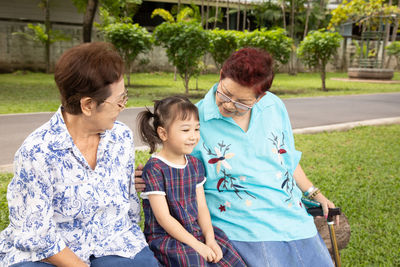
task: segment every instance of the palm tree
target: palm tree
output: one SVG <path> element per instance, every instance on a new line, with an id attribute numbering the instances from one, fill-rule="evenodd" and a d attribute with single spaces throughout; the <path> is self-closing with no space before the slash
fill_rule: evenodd
<path id="1" fill-rule="evenodd" d="M 208 30 L 208 26 L 209 12 L 209 7 L 210 9 L 209 4 L 209 0 L 207 0 L 207 4 L 206 17 L 205 24 L 206 22 L 206 30 Z"/>
<path id="2" fill-rule="evenodd" d="M 246 25 L 247 8 L 247 0 L 245 0 L 244 5 L 245 10 L 244 8 L 243 24 L 243 31 L 245 31 Z"/>
<path id="3" fill-rule="evenodd" d="M 201 0 L 201 24 L 203 27 L 204 23 L 203 25 L 204 21 L 204 0 Z"/>
<path id="4" fill-rule="evenodd" d="M 306 37 L 308 30 L 309 19 L 311 11 L 311 5 L 310 0 L 307 0 L 307 6 L 306 15 L 305 26 L 304 30 L 303 39 Z"/>
<path id="5" fill-rule="evenodd" d="M 216 0 L 216 5 L 215 9 L 216 7 L 215 16 L 214 27 L 213 28 L 215 29 L 217 24 L 218 16 L 218 0 Z"/>
<path id="6" fill-rule="evenodd" d="M 395 42 L 396 41 L 397 33 L 399 26 L 399 19 L 398 15 L 395 19 L 394 26 L 392 34 L 391 42 Z M 386 63 L 386 68 L 389 68 L 390 62 L 392 58 L 392 55 L 390 55 Z M 400 0 L 398 0 L 398 8 L 400 8 Z"/>
<path id="7" fill-rule="evenodd" d="M 237 31 L 239 31 L 240 19 L 240 0 L 238 0 L 238 4 L 237 19 Z"/>
<path id="8" fill-rule="evenodd" d="M 229 25 L 230 27 L 229 22 L 230 15 L 229 10 L 230 12 L 229 4 L 229 0 L 227 0 L 227 9 L 226 13 L 227 23 L 227 30 L 229 30 Z"/>
<path id="9" fill-rule="evenodd" d="M 295 23 L 294 25 L 295 7 L 295 0 L 291 0 L 291 6 L 290 25 L 290 38 L 294 39 L 294 31 Z M 294 75 L 296 74 L 295 65 L 295 59 L 294 50 L 292 50 L 289 63 L 289 73 L 290 75 Z"/>
<path id="10" fill-rule="evenodd" d="M 282 11 L 283 27 L 285 30 L 285 31 L 287 30 L 286 21 L 286 15 L 285 4 L 285 0 L 279 0 Z"/>

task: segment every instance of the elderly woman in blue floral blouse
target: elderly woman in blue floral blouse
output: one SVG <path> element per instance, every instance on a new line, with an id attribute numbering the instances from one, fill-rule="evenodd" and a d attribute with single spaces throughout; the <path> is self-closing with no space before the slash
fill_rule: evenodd
<path id="1" fill-rule="evenodd" d="M 128 100 L 123 78 L 123 61 L 111 45 L 104 43 L 90 43 L 74 47 L 63 54 L 56 66 L 55 79 L 61 95 L 62 105 L 49 121 L 29 135 L 15 155 L 14 168 L 14 177 L 9 185 L 7 197 L 9 206 L 10 224 L 0 235 L 0 266 L 159 266 L 150 249 L 138 224 L 140 217 L 140 205 L 134 186 L 134 150 L 133 135 L 129 127 L 115 120 Z"/>

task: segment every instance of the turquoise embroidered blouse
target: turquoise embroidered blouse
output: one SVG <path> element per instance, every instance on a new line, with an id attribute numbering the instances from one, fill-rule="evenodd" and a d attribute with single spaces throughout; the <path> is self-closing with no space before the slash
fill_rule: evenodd
<path id="1" fill-rule="evenodd" d="M 203 161 L 205 167 L 207 180 L 204 186 L 205 193 L 213 224 L 223 230 L 231 240 L 240 241 L 284 241 L 297 240 L 311 237 L 317 234 L 313 219 L 306 211 L 301 202 L 302 192 L 297 186 L 292 175 L 301 158 L 301 152 L 295 150 L 294 140 L 289 118 L 283 102 L 270 91 L 253 106 L 248 132 L 244 132 L 235 122 L 232 118 L 222 117 L 214 100 L 217 83 L 197 105 L 199 110 L 201 130 L 201 139 L 192 154 Z"/>

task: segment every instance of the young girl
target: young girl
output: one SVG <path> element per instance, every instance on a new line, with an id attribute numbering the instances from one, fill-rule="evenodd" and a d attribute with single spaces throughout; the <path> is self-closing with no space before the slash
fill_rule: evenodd
<path id="1" fill-rule="evenodd" d="M 224 232 L 218 228 L 212 226 L 209 211 L 206 204 L 203 187 L 205 181 L 203 164 L 196 158 L 189 155 L 200 139 L 199 128 L 199 117 L 197 107 L 190 102 L 186 97 L 174 96 L 155 102 L 154 113 L 148 110 L 140 113 L 138 117 L 139 128 L 142 138 L 150 147 L 150 153 L 154 152 L 157 144 L 163 144 L 160 152 L 150 158 L 143 170 L 143 178 L 146 184 L 146 190 L 140 195 L 143 199 L 143 206 L 145 217 L 145 235 L 150 247 L 160 262 L 167 266 L 246 266 L 239 255 L 233 248 Z"/>

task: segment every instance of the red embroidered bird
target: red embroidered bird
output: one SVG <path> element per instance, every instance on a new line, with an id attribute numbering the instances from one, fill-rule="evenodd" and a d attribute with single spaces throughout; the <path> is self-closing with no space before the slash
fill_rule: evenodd
<path id="1" fill-rule="evenodd" d="M 232 168 L 226 160 L 225 162 L 225 159 L 229 159 L 235 156 L 235 154 L 233 153 L 228 153 L 223 155 L 217 147 L 214 147 L 215 153 L 216 151 L 217 156 L 216 158 L 212 158 L 207 162 L 211 164 L 216 164 L 217 162 L 217 168 L 216 166 L 217 173 L 219 173 L 221 168 L 221 164 L 225 166 L 224 167 L 228 169 L 232 169 Z"/>

